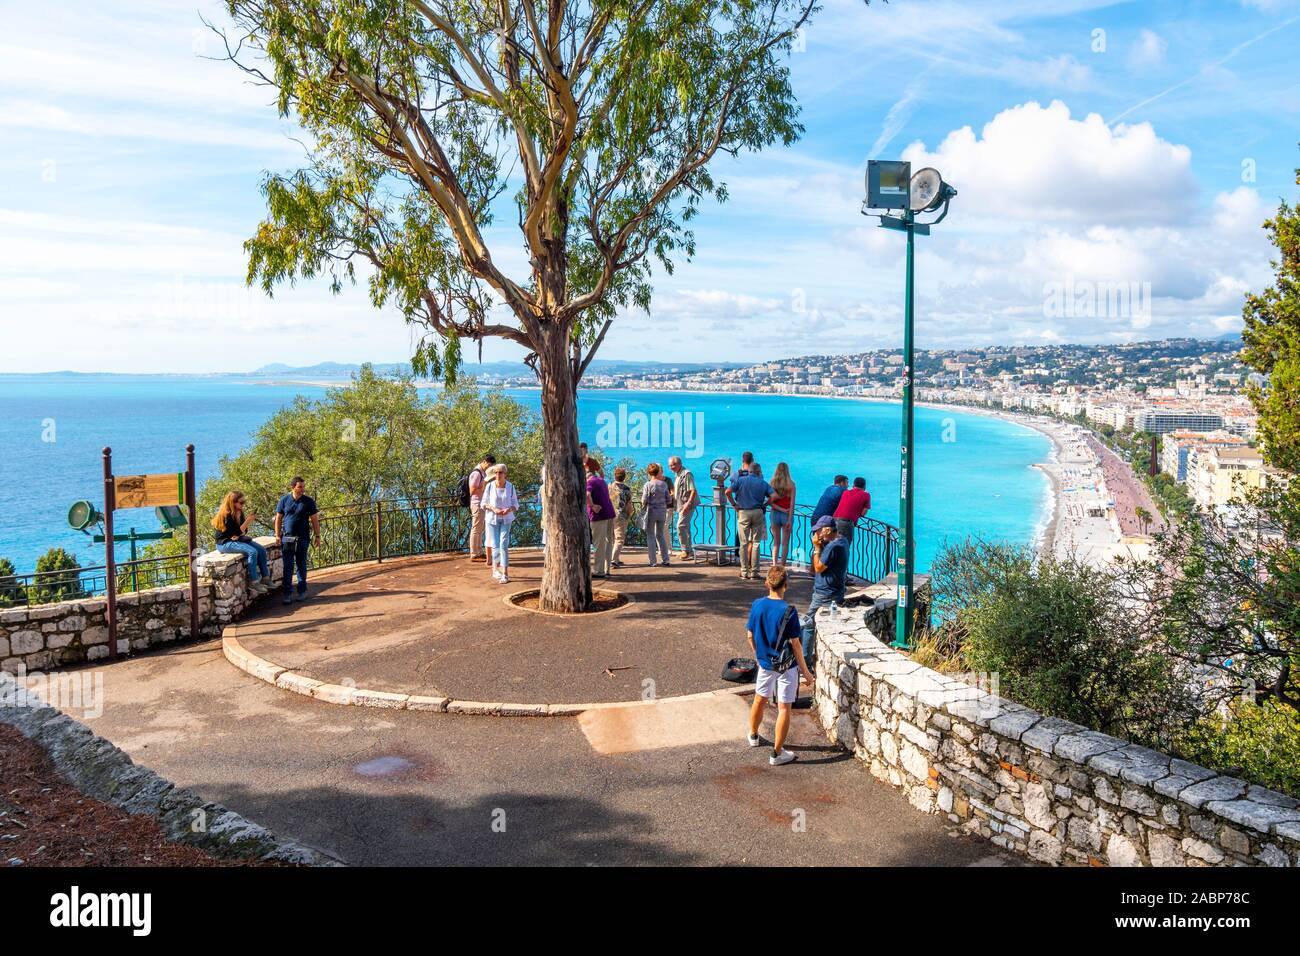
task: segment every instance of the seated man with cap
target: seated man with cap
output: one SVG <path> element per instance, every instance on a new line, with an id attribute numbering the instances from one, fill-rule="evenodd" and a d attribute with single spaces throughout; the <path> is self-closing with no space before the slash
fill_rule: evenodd
<path id="1" fill-rule="evenodd" d="M 831 516 L 824 516 L 813 524 L 813 547 L 812 562 L 814 574 L 812 597 L 803 627 L 802 648 L 806 660 L 812 660 L 815 654 L 815 613 L 821 607 L 844 602 L 849 552 L 847 539 L 837 531 L 835 519 Z"/>

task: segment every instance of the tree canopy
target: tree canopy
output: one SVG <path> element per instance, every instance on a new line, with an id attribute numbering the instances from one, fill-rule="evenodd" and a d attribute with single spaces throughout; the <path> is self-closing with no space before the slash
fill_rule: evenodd
<path id="1" fill-rule="evenodd" d="M 577 452 L 576 388 L 620 307 L 650 307 L 652 266 L 668 271 L 695 252 L 691 223 L 706 198 L 725 199 L 726 189 L 709 168 L 715 157 L 793 142 L 801 132 L 785 59 L 797 31 L 815 11 L 811 0 L 227 0 L 236 34 L 225 38 L 230 58 L 256 80 L 275 89 L 280 113 L 295 118 L 309 138 L 305 168 L 264 179 L 268 214 L 247 242 L 248 279 L 271 293 L 278 284 L 327 275 L 336 289 L 364 277 L 375 307 L 395 306 L 420 335 L 411 363 L 418 373 L 454 377 L 465 340 L 503 339 L 521 346 L 540 383 L 547 481 L 543 489 L 548 552 L 539 601 L 545 611 L 581 612 L 592 599 L 583 475 Z M 520 233 L 504 240 L 496 219 L 512 212 Z"/>

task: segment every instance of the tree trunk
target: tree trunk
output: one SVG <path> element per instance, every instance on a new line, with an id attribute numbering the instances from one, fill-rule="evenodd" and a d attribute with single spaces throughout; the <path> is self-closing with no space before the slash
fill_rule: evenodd
<path id="1" fill-rule="evenodd" d="M 591 600 L 591 579 L 588 555 L 590 531 L 587 518 L 585 476 L 579 457 L 575 386 L 567 330 L 549 322 L 543 329 L 543 341 L 538 352 L 538 371 L 541 387 L 541 403 L 544 433 L 544 459 L 546 475 L 543 491 L 546 560 L 540 594 L 540 607 L 547 611 L 571 613 L 585 611 Z"/>

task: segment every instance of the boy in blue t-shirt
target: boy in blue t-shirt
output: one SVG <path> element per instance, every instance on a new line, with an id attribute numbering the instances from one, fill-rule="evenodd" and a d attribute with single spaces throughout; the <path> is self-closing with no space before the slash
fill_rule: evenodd
<path id="1" fill-rule="evenodd" d="M 787 586 L 787 573 L 784 567 L 772 566 L 765 577 L 769 596 L 753 601 L 747 625 L 748 637 L 758 668 L 756 694 L 750 711 L 748 742 L 751 747 L 759 747 L 763 742 L 759 732 L 769 698 L 775 697 L 778 707 L 772 753 L 768 763 L 775 766 L 795 761 L 795 753 L 782 749 L 788 731 L 792 706 L 797 696 L 800 680 L 811 686 L 813 678 L 806 665 L 800 641 L 801 629 L 797 612 L 784 599 Z M 776 669 L 785 644 L 790 644 L 795 663 L 782 670 Z"/>

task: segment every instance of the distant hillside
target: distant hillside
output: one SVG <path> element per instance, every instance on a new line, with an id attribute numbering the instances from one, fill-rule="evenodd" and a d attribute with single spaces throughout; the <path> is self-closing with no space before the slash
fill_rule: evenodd
<path id="1" fill-rule="evenodd" d="M 594 359 L 588 369 L 588 375 L 639 375 L 676 371 L 686 372 L 720 368 L 727 369 L 744 367 L 743 363 L 683 363 L 605 359 Z M 279 363 L 268 364 L 246 374 L 250 377 L 345 379 L 359 371 L 360 364 L 325 362 L 310 366 L 294 367 Z M 522 362 L 463 363 L 461 374 L 468 376 L 490 376 L 504 378 L 533 377 L 533 371 Z M 374 369 L 381 374 L 410 373 L 409 364 L 375 364 Z"/>

